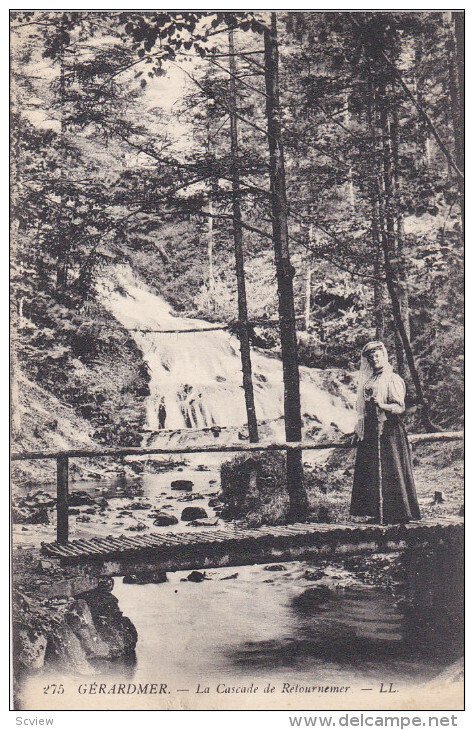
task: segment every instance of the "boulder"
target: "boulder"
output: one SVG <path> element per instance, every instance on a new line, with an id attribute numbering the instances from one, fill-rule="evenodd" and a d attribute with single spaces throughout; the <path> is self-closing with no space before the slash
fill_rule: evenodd
<path id="1" fill-rule="evenodd" d="M 124 584 L 134 584 L 141 585 L 153 583 L 156 584 L 167 582 L 167 578 L 166 571 L 162 570 L 155 570 L 153 571 L 140 572 L 139 574 L 129 574 L 124 576 L 123 581 Z"/>
<path id="2" fill-rule="evenodd" d="M 264 570 L 274 572 L 287 570 L 285 566 L 281 564 L 272 564 L 264 566 Z"/>
<path id="3" fill-rule="evenodd" d="M 94 499 L 95 504 L 102 508 L 109 506 L 109 504 L 108 500 L 104 497 L 99 497 Z"/>
<path id="4" fill-rule="evenodd" d="M 29 492 L 25 498 L 23 499 L 23 503 L 28 506 L 30 505 L 51 507 L 55 506 L 56 502 L 55 497 L 48 493 L 41 490 L 34 492 Z"/>
<path id="5" fill-rule="evenodd" d="M 69 506 L 75 507 L 80 506 L 92 506 L 95 504 L 95 500 L 92 496 L 87 493 L 83 491 L 74 491 L 69 495 L 68 502 Z"/>
<path id="6" fill-rule="evenodd" d="M 23 668 L 29 670 L 38 670 L 42 668 L 44 663 L 47 641 L 46 636 L 39 630 L 21 625 L 13 624 L 14 661 Z"/>
<path id="7" fill-rule="evenodd" d="M 65 623 L 60 623 L 48 637 L 45 656 L 45 661 L 72 673 L 91 675 L 95 672 L 87 659 L 85 651 L 82 646 L 81 641 L 71 628 Z"/>
<path id="8" fill-rule="evenodd" d="M 94 624 L 88 604 L 82 599 L 77 599 L 66 616 L 67 625 L 71 628 L 78 638 L 87 658 L 109 658 L 111 654 L 109 647 L 100 637 Z"/>
<path id="9" fill-rule="evenodd" d="M 178 500 L 176 501 L 184 502 L 188 502 L 201 499 L 204 499 L 203 495 L 199 493 L 189 493 L 182 496 L 175 498 Z"/>
<path id="10" fill-rule="evenodd" d="M 321 579 L 327 575 L 325 571 L 320 569 L 315 569 L 317 570 L 306 570 L 303 577 L 307 580 L 312 581 L 317 581 Z"/>
<path id="11" fill-rule="evenodd" d="M 178 519 L 173 515 L 168 514 L 163 512 L 159 512 L 154 514 L 153 513 L 154 520 L 153 524 L 156 526 L 170 526 L 178 523 Z"/>
<path id="12" fill-rule="evenodd" d="M 129 531 L 140 532 L 145 530 L 149 528 L 142 522 L 138 522 L 125 528 Z"/>
<path id="13" fill-rule="evenodd" d="M 152 506 L 150 503 L 137 501 L 123 506 L 125 510 L 146 510 L 151 508 Z"/>
<path id="14" fill-rule="evenodd" d="M 180 479 L 178 480 L 173 480 L 171 483 L 171 490 L 176 491 L 192 491 L 194 485 L 191 480 Z"/>
<path id="15" fill-rule="evenodd" d="M 16 524 L 49 524 L 48 508 L 42 505 L 38 506 L 22 506 L 14 505 L 12 508 L 12 522 Z"/>
<path id="16" fill-rule="evenodd" d="M 99 590 L 95 590 L 82 595 L 90 609 L 94 624 L 102 640 L 109 646 L 112 657 L 133 656 L 138 638 L 136 629 L 130 619 L 122 614 L 118 605 L 118 600 L 112 593 Z"/>
<path id="17" fill-rule="evenodd" d="M 215 497 L 210 499 L 209 499 L 208 503 L 209 507 L 213 507 L 220 506 L 223 504 L 221 499 L 219 497 Z"/>
<path id="18" fill-rule="evenodd" d="M 187 507 L 182 510 L 181 516 L 181 520 L 188 522 L 194 520 L 208 517 L 207 513 L 205 509 L 201 507 Z"/>
<path id="19" fill-rule="evenodd" d="M 202 526 L 210 527 L 215 526 L 218 524 L 219 520 L 216 518 L 202 518 L 204 519 L 200 519 L 194 520 L 188 523 L 189 525 L 197 527 Z"/>
<path id="20" fill-rule="evenodd" d="M 200 571 L 192 571 L 187 577 L 187 581 L 192 582 L 201 582 L 205 580 L 205 573 Z"/>

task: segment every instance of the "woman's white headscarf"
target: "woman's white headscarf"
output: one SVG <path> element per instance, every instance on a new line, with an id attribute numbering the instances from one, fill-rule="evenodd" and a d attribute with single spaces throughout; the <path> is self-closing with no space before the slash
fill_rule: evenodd
<path id="1" fill-rule="evenodd" d="M 385 345 L 380 341 L 373 341 L 366 344 L 361 352 L 360 366 L 356 401 L 357 421 L 355 428 L 355 433 L 361 441 L 364 437 L 365 394 L 364 390 L 367 383 L 370 379 L 374 378 L 374 393 L 380 394 L 385 403 L 387 399 L 389 386 L 393 376 L 393 371 L 392 367 L 388 361 L 388 355 Z M 383 354 L 383 363 L 379 373 L 375 373 L 366 356 L 368 351 L 375 348 L 381 349 Z"/>

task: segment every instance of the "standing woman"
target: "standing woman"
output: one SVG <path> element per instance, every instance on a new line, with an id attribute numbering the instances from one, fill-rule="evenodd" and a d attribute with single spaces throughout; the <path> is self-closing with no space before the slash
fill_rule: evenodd
<path id="1" fill-rule="evenodd" d="M 420 512 L 415 489 L 410 451 L 406 432 L 400 416 L 405 412 L 405 384 L 401 377 L 395 373 L 389 363 L 385 344 L 376 340 L 367 344 L 362 351 L 357 397 L 357 413 L 358 419 L 355 431 L 357 439 L 357 449 L 350 514 L 354 516 L 368 516 L 389 523 L 402 523 L 420 519 Z"/>

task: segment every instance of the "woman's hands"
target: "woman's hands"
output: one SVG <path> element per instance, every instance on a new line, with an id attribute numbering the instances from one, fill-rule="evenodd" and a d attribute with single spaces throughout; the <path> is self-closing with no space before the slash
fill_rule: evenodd
<path id="1" fill-rule="evenodd" d="M 401 414 L 405 411 L 404 406 L 397 403 L 384 403 L 380 395 L 378 394 L 374 399 L 377 406 L 379 408 L 387 413 L 397 414 Z"/>

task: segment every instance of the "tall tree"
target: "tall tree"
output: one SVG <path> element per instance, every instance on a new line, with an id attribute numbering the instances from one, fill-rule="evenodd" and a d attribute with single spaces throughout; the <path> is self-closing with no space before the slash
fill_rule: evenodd
<path id="1" fill-rule="evenodd" d="M 243 381 L 249 436 L 251 442 L 258 442 L 258 430 L 253 387 L 247 301 L 243 246 L 243 233 L 241 204 L 240 167 L 238 143 L 238 133 L 236 79 L 237 70 L 235 56 L 234 32 L 232 27 L 229 31 L 229 68 L 230 72 L 229 87 L 229 104 L 232 180 L 232 223 L 234 243 L 235 266 L 237 285 L 239 335 Z"/>
<path id="2" fill-rule="evenodd" d="M 277 277 L 280 331 L 284 386 L 285 433 L 288 442 L 297 442 L 301 440 L 302 432 L 299 372 L 293 285 L 295 270 L 291 264 L 289 249 L 284 152 L 281 126 L 279 90 L 279 59 L 276 12 L 271 12 L 271 26 L 264 31 L 265 60 L 266 102 L 269 153 L 270 157 L 270 191 L 271 195 L 273 242 Z M 303 483 L 302 451 L 298 449 L 287 450 L 287 487 L 290 498 L 290 508 L 293 518 L 302 519 L 307 516 L 309 504 Z"/>

